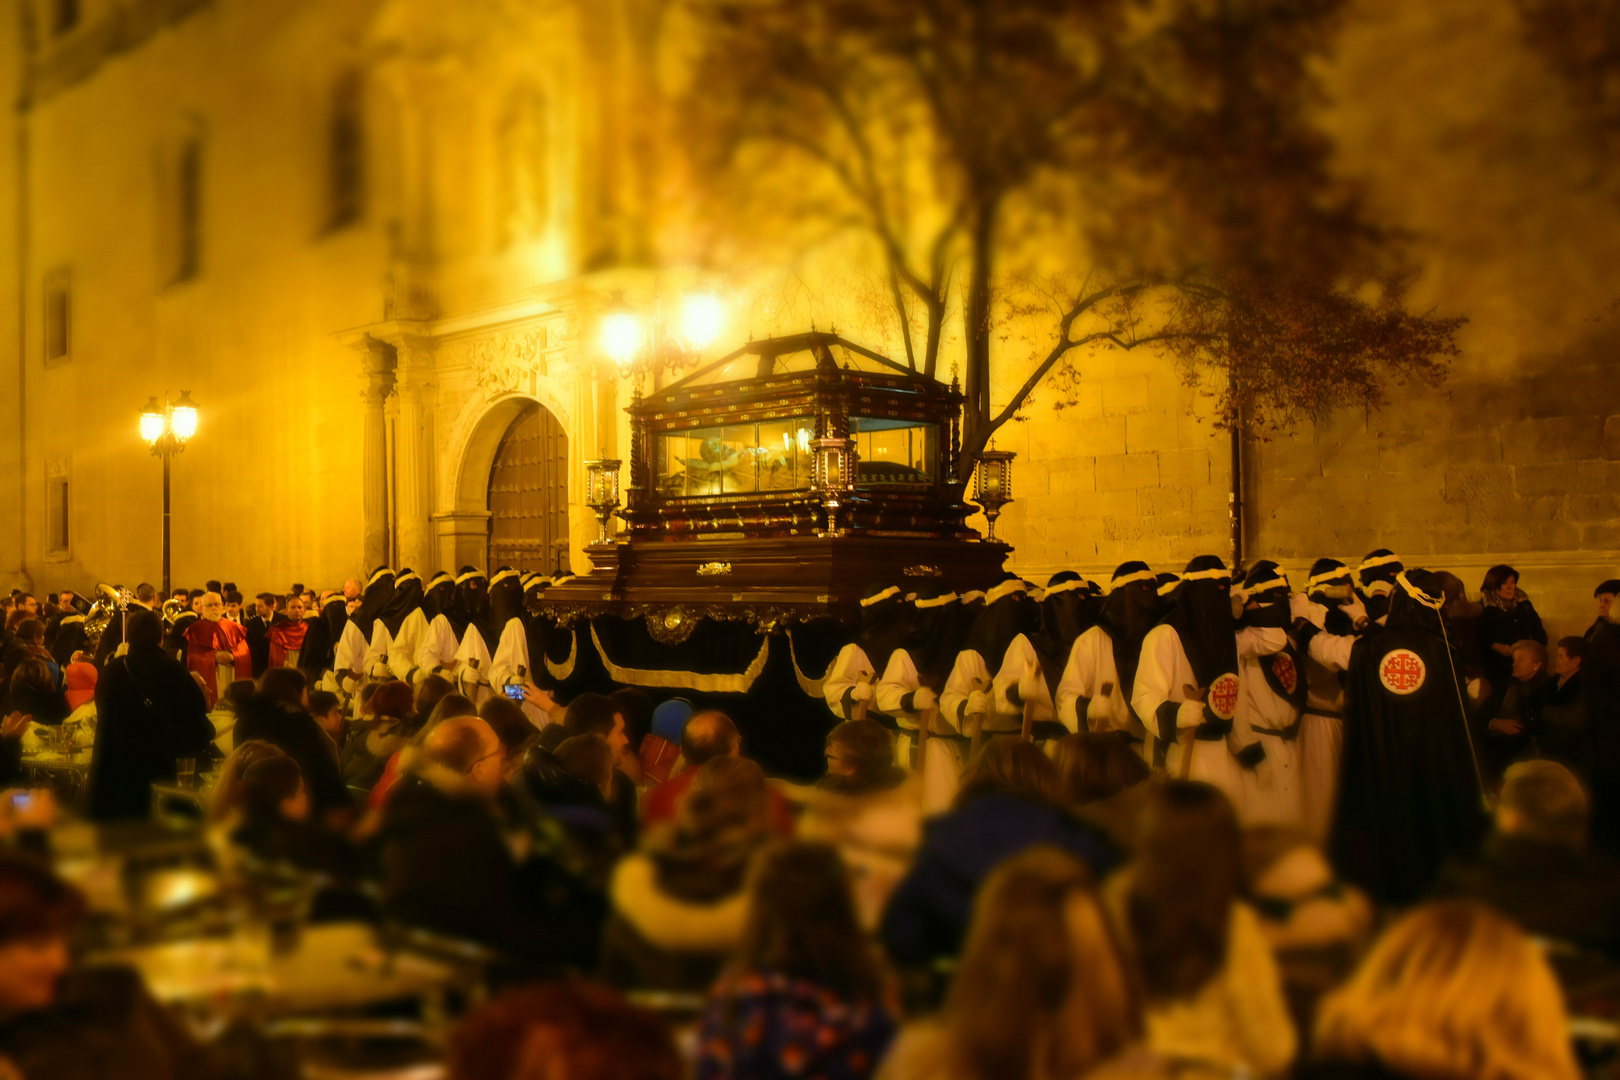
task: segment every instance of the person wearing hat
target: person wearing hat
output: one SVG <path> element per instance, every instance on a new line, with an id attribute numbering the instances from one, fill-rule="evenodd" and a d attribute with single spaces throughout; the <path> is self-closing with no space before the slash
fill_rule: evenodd
<path id="1" fill-rule="evenodd" d="M 643 777 L 649 787 L 669 780 L 681 752 L 681 743 L 687 723 L 695 713 L 692 703 L 687 698 L 670 698 L 653 709 L 649 733 L 643 737 L 640 752 Z"/>
<path id="2" fill-rule="evenodd" d="M 486 700 L 489 694 L 489 673 L 492 662 L 488 643 L 499 641 L 499 627 L 492 609 L 491 582 L 482 571 L 467 565 L 456 578 L 456 588 L 448 614 L 450 625 L 457 635 L 458 643 L 454 656 L 456 662 L 454 680 L 459 691 L 476 705 Z M 516 573 L 506 566 L 497 571 L 498 582 L 506 592 L 509 579 L 511 592 L 517 590 Z"/>
<path id="3" fill-rule="evenodd" d="M 1157 741 L 1132 709 L 1131 701 L 1143 641 L 1160 616 L 1156 577 L 1144 561 L 1128 561 L 1115 568 L 1096 624 L 1079 635 L 1070 651 L 1054 697 L 1059 721 L 1075 731 L 1117 732 L 1127 736 L 1149 764 L 1155 764 Z"/>
<path id="4" fill-rule="evenodd" d="M 449 613 L 454 601 L 456 576 L 441 570 L 429 580 L 425 590 L 421 613 L 427 624 L 416 650 L 412 672 L 413 681 L 418 683 L 428 675 L 438 674 L 452 681 L 458 639 L 449 618 Z"/>
<path id="5" fill-rule="evenodd" d="M 1032 737 L 1037 741 L 1062 737 L 1074 729 L 1058 730 L 1052 692 L 1060 676 L 1070 648 L 1080 632 L 1082 613 L 1078 602 L 1085 597 L 1089 583 L 1071 570 L 1053 575 L 1046 590 L 1038 589 L 1026 581 L 1027 596 L 1035 610 L 1035 625 L 1015 635 L 1004 650 L 992 683 L 992 708 L 998 717 L 997 728 L 1006 727 L 1006 718 L 1016 718 L 1016 726 L 1022 731 L 1026 712 L 1030 717 Z M 1046 637 L 1049 627 L 1054 636 Z"/>
<path id="6" fill-rule="evenodd" d="M 1620 595 L 1620 579 L 1609 579 L 1599 584 L 1595 589 L 1593 595 L 1597 603 L 1596 619 L 1582 636 L 1590 643 L 1601 628 L 1609 624 L 1611 611 L 1617 595 Z"/>
<path id="7" fill-rule="evenodd" d="M 1010 572 L 1004 572 L 1000 581 L 985 592 L 982 609 L 977 613 L 940 696 L 940 715 L 953 729 L 972 738 L 976 725 L 979 733 L 1018 734 L 1022 728 L 1022 702 L 1014 706 L 1003 692 L 998 695 L 995 680 L 1017 638 L 1038 632 L 1039 608 L 1029 594 L 1031 585 Z"/>
<path id="8" fill-rule="evenodd" d="M 1397 577 L 1403 570 L 1403 562 L 1390 549 L 1378 548 L 1366 555 L 1357 567 L 1357 593 L 1365 606 L 1370 622 L 1381 623 L 1388 612 Z"/>
<path id="9" fill-rule="evenodd" d="M 966 628 L 962 620 L 958 595 L 932 580 L 920 585 L 912 601 L 911 630 L 898 648 L 893 651 L 877 685 L 874 700 L 883 714 L 894 718 L 898 726 L 895 762 L 922 775 L 923 812 L 930 815 L 948 810 L 957 792 L 968 743 L 954 727 L 938 719 L 939 693 L 961 647 Z M 924 714 L 929 714 L 929 738 L 924 746 L 919 734 Z"/>
<path id="10" fill-rule="evenodd" d="M 520 695 L 521 707 L 532 724 L 538 728 L 548 724 L 557 706 L 551 695 L 536 685 L 533 674 L 526 615 L 530 608 L 538 605 L 539 598 L 551 581 L 542 575 L 529 573 L 518 576 L 520 598 L 517 606 L 508 611 L 507 582 L 497 571 L 498 584 L 491 587 L 492 602 L 506 617 L 490 668 L 490 685 L 510 697 L 514 687 Z"/>

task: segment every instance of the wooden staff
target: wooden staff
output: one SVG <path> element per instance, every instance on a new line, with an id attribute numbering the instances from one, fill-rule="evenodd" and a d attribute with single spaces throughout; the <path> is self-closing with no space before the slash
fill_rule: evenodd
<path id="1" fill-rule="evenodd" d="M 1185 735 L 1178 734 L 1178 740 L 1182 749 L 1182 755 L 1179 771 L 1179 778 L 1185 781 L 1189 777 L 1191 765 L 1193 747 L 1196 740 L 1196 727 L 1189 727 Z M 1206 701 L 1208 689 L 1195 687 L 1190 684 L 1184 684 L 1184 692 L 1189 700 Z"/>
<path id="2" fill-rule="evenodd" d="M 916 769 L 919 773 L 923 772 L 927 745 L 931 735 L 931 729 L 938 714 L 937 702 L 936 705 L 921 711 L 918 717 L 918 728 Z"/>
<path id="3" fill-rule="evenodd" d="M 980 711 L 968 714 L 970 733 L 969 763 L 975 762 L 982 747 L 983 735 L 984 712 Z M 982 679 L 975 677 L 970 681 L 973 691 L 980 691 L 984 689 L 984 683 Z"/>
<path id="4" fill-rule="evenodd" d="M 862 720 L 866 718 L 870 697 L 856 702 L 852 711 L 851 720 Z M 873 672 L 863 671 L 859 672 L 858 683 L 863 684 L 873 677 Z"/>
<path id="5" fill-rule="evenodd" d="M 1033 728 L 1035 720 L 1034 711 L 1034 702 L 1026 700 L 1023 705 L 1023 711 L 1021 737 L 1026 741 L 1033 741 Z"/>

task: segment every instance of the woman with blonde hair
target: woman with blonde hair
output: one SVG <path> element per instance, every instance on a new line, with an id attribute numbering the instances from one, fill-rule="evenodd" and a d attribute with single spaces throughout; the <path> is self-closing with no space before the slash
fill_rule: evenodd
<path id="1" fill-rule="evenodd" d="M 1146 1078 L 1170 1075 L 1142 1046 L 1142 999 L 1133 970 L 1117 942 L 1083 862 L 1053 847 L 1036 847 L 1005 861 L 988 877 L 979 895 L 966 945 L 943 1010 L 937 1016 L 905 1026 L 878 1076 L 880 1080 L 1063 1080 L 1082 1077 Z"/>
<path id="2" fill-rule="evenodd" d="M 1391 926 L 1374 946 L 1350 981 L 1323 1001 L 1316 1024 L 1315 1063 L 1297 1072 L 1297 1080 L 1577 1080 L 1580 1074 L 1573 1058 L 1562 996 L 1552 972 L 1535 944 L 1506 918 L 1475 902 L 1445 901 L 1419 907 Z"/>

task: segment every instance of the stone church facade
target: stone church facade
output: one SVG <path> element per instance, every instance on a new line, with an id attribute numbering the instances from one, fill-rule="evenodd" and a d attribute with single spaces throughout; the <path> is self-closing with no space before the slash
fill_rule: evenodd
<path id="1" fill-rule="evenodd" d="M 190 390 L 202 411 L 197 437 L 174 462 L 174 580 L 233 579 L 250 591 L 337 582 L 383 561 L 429 571 L 497 558 L 580 569 L 595 525 L 581 502 L 584 459 L 620 455 L 628 391 L 596 344 L 600 315 L 617 290 L 642 309 L 676 296 L 692 275 L 632 269 L 649 264 L 659 132 L 647 130 L 661 4 L 653 0 L 466 0 L 17 0 L 0 26 L 0 83 L 17 88 L 17 107 L 0 114 L 0 207 L 0 327 L 0 582 L 46 591 L 98 581 L 157 580 L 160 467 L 136 436 L 136 413 L 149 396 Z M 1555 635 L 1585 627 L 1595 581 L 1620 574 L 1620 287 L 1620 172 L 1580 127 L 1558 74 L 1526 46 L 1513 0 L 1356 0 L 1328 78 L 1326 121 L 1344 164 L 1383 219 L 1410 230 L 1422 269 L 1415 305 L 1469 318 L 1451 376 L 1442 387 L 1393 386 L 1383 410 L 1339 414 L 1243 448 L 1247 551 L 1297 570 L 1321 554 L 1352 560 L 1380 545 L 1474 584 L 1494 561 L 1515 563 Z M 997 530 L 1017 547 L 1012 566 L 1034 579 L 1065 567 L 1100 576 L 1128 557 L 1175 568 L 1195 553 L 1227 551 L 1229 444 L 1210 424 L 1208 403 L 1164 357 L 1100 352 L 1083 358 L 1079 399 L 1060 411 L 1044 388 L 997 442 L 1016 452 L 1015 495 Z M 846 310 L 836 284 L 796 307 L 732 282 L 732 319 L 715 350 L 823 320 L 891 355 L 899 349 Z M 1011 349 L 995 368 L 993 399 L 1023 380 Z"/>

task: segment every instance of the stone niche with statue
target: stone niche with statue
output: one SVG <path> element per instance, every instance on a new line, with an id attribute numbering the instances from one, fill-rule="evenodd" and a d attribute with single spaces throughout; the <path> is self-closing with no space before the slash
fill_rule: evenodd
<path id="1" fill-rule="evenodd" d="M 758 630 L 828 619 L 853 626 L 865 588 L 874 583 L 911 588 L 926 579 L 958 591 L 985 587 L 994 580 L 1009 549 L 965 526 L 972 512 L 957 476 L 963 396 L 950 387 L 830 333 L 812 332 L 754 342 L 631 404 L 631 451 L 624 481 L 623 531 L 587 548 L 593 572 L 547 590 L 546 601 L 555 618 L 608 614 L 645 621 L 656 638 L 681 641 L 696 620 L 743 620 Z M 606 521 L 617 500 L 617 462 L 589 463 L 593 501 Z"/>

